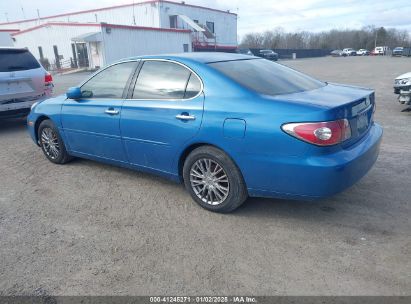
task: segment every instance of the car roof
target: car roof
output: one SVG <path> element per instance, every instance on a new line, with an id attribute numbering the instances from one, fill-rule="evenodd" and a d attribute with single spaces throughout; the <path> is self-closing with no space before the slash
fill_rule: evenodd
<path id="1" fill-rule="evenodd" d="M 212 52 L 192 52 L 190 53 L 164 54 L 165 55 L 150 55 L 133 57 L 122 60 L 122 61 L 126 60 L 135 59 L 160 59 L 177 60 L 175 61 L 184 60 L 193 61 L 201 63 L 207 63 L 227 61 L 240 60 L 248 59 L 252 59 L 253 57 L 249 55 L 245 55 L 237 53 Z M 254 58 L 259 58 L 258 56 Z"/>

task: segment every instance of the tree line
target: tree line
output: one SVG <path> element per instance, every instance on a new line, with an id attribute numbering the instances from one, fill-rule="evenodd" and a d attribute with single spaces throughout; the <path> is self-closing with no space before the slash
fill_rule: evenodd
<path id="1" fill-rule="evenodd" d="M 286 32 L 283 28 L 279 27 L 272 30 L 261 33 L 249 33 L 245 35 L 241 41 L 240 47 L 255 48 L 280 49 L 341 49 L 350 47 L 356 49 L 364 48 L 370 50 L 374 49 L 375 46 L 388 46 L 392 48 L 399 46 L 407 47 L 411 46 L 411 38 L 408 31 L 391 28 L 387 29 L 383 27 L 366 26 L 358 30 L 344 29 L 346 30 L 334 29 L 328 31 L 318 32 L 301 31 L 297 32 Z"/>

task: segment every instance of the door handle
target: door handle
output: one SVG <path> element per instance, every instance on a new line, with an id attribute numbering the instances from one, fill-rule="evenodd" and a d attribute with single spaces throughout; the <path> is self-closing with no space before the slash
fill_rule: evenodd
<path id="1" fill-rule="evenodd" d="M 178 114 L 180 115 L 176 115 L 176 118 L 180 120 L 187 120 L 185 121 L 191 120 L 195 120 L 196 118 L 196 117 L 191 115 L 185 114 Z"/>
<path id="2" fill-rule="evenodd" d="M 115 110 L 114 108 L 108 108 L 110 109 L 106 109 L 105 112 L 106 114 L 113 115 L 117 115 L 119 114 L 119 110 Z"/>

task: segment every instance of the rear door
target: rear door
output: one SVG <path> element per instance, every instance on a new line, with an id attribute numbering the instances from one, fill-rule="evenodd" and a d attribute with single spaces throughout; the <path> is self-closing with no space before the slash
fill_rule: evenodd
<path id="1" fill-rule="evenodd" d="M 126 162 L 126 159 L 121 139 L 119 124 L 121 113 L 121 108 L 124 98 L 126 89 L 138 63 L 135 61 L 129 61 L 110 66 L 97 74 L 83 85 L 81 89 L 83 97 L 77 100 L 67 99 L 63 105 L 61 115 L 62 125 L 65 133 L 68 146 L 71 151 L 85 155 L 93 156 L 113 161 Z"/>
<path id="2" fill-rule="evenodd" d="M 130 94 L 130 99 L 125 100 L 122 110 L 121 125 L 121 131 L 124 143 L 130 163 L 140 166 L 148 167 L 165 172 L 172 172 L 171 164 L 177 151 L 198 132 L 202 121 L 204 96 L 202 90 L 202 83 L 200 79 L 195 73 L 185 66 L 176 62 L 160 60 L 145 60 L 142 64 L 134 89 Z"/>
<path id="3" fill-rule="evenodd" d="M 32 101 L 44 96 L 46 88 L 45 85 L 45 71 L 31 53 L 26 49 L 0 49 L 0 105 L 16 103 L 28 101 Z"/>

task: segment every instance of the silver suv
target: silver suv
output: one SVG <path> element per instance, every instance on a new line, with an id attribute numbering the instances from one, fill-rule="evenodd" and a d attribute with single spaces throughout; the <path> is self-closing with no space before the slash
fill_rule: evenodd
<path id="1" fill-rule="evenodd" d="M 26 48 L 22 48 L 0 47 L 0 118 L 4 118 L 24 116 L 28 114 L 32 105 L 37 102 L 49 98 L 52 94 L 53 86 L 52 77 Z"/>

